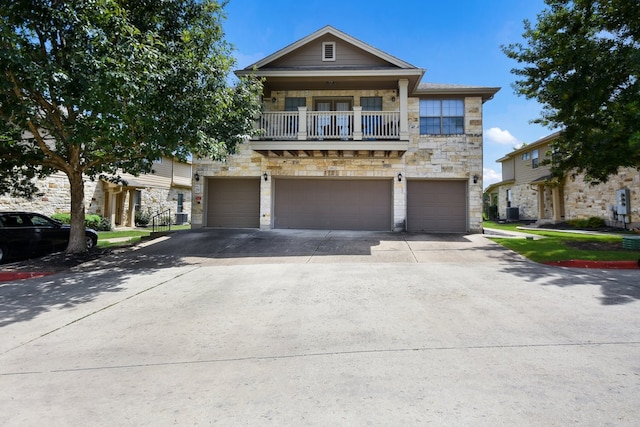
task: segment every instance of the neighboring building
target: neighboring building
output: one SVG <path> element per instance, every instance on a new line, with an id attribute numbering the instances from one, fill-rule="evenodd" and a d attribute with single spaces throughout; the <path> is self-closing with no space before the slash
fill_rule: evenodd
<path id="1" fill-rule="evenodd" d="M 194 158 L 195 181 L 192 227 L 239 227 L 423 231 L 434 232 L 480 232 L 482 228 L 482 104 L 491 99 L 500 88 L 420 83 L 425 71 L 328 26 L 235 73 L 240 76 L 251 74 L 264 78 L 263 113 L 258 122 L 262 135 L 241 145 L 238 153 L 221 162 Z"/>
<path id="2" fill-rule="evenodd" d="M 513 220 L 517 219 L 536 221 L 541 224 L 562 222 L 568 220 L 595 217 L 602 218 L 609 226 L 626 227 L 637 227 L 640 223 L 640 172 L 635 168 L 621 168 L 618 174 L 610 177 L 607 183 L 592 185 L 584 181 L 584 174 L 570 175 L 560 182 L 552 178 L 549 165 L 543 164 L 550 156 L 552 143 L 561 133 L 557 132 L 516 150 L 497 160 L 502 164 L 502 181 L 488 187 L 485 192 L 488 196 L 490 205 L 496 206 L 500 219 Z"/>
<path id="3" fill-rule="evenodd" d="M 88 214 L 97 214 L 109 219 L 113 227 L 123 226 L 134 227 L 136 212 L 153 215 L 170 208 L 173 219 L 180 223 L 187 221 L 191 206 L 191 164 L 182 162 L 165 157 L 153 163 L 153 173 L 137 176 L 121 174 L 126 183 L 116 184 L 102 180 L 94 181 L 85 178 L 85 209 Z M 61 171 L 37 183 L 40 191 L 32 200 L 13 198 L 7 195 L 0 196 L 0 210 L 24 210 L 40 212 L 47 215 L 70 212 L 70 185 L 66 176 Z"/>

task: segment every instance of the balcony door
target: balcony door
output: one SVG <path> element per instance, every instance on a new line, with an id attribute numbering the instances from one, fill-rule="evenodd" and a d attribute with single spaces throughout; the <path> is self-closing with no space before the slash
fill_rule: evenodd
<path id="1" fill-rule="evenodd" d="M 353 98 L 339 97 L 341 98 L 323 98 L 314 100 L 315 111 L 322 112 L 337 112 L 334 114 L 322 114 L 318 116 L 317 123 L 317 133 L 319 137 L 348 139 L 353 130 L 351 114 L 338 114 L 341 112 L 352 112 Z"/>

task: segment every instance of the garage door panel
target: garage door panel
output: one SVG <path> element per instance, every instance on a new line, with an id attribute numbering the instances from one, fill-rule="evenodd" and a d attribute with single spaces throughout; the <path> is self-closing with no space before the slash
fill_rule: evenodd
<path id="1" fill-rule="evenodd" d="M 275 179 L 275 185 L 274 222 L 275 228 L 343 229 L 354 230 L 391 230 L 391 195 L 392 187 L 391 180 L 363 180 Z"/>
<path id="2" fill-rule="evenodd" d="M 259 228 L 260 179 L 208 179 L 207 202 L 207 226 L 214 227 L 245 228 Z"/>
<path id="3" fill-rule="evenodd" d="M 424 181 L 408 180 L 407 185 L 407 230 L 412 231 L 439 232 L 467 232 L 467 208 L 466 181 Z"/>

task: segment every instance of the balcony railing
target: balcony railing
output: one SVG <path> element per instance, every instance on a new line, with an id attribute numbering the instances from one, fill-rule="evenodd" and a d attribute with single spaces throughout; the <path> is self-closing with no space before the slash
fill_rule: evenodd
<path id="1" fill-rule="evenodd" d="M 317 111 L 308 111 L 304 108 L 300 108 L 299 111 L 289 112 L 266 112 L 262 114 L 258 125 L 262 132 L 258 139 L 269 140 L 375 140 L 381 139 L 396 140 L 400 138 L 400 113 L 396 111 L 363 111 L 359 108 L 352 111 L 333 111 L 329 112 Z"/>

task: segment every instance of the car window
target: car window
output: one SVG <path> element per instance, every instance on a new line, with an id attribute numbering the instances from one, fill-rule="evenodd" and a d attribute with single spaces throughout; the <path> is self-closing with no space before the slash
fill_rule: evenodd
<path id="1" fill-rule="evenodd" d="M 0 220 L 5 227 L 19 227 L 24 226 L 24 222 L 22 217 L 20 215 L 16 214 L 8 214 L 0 217 Z"/>
<path id="2" fill-rule="evenodd" d="M 54 226 L 54 223 L 53 223 L 47 218 L 37 215 L 30 215 L 30 219 L 32 224 L 35 226 L 46 226 L 50 227 Z"/>

